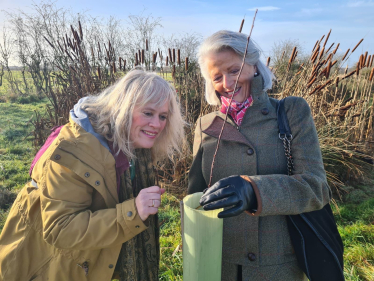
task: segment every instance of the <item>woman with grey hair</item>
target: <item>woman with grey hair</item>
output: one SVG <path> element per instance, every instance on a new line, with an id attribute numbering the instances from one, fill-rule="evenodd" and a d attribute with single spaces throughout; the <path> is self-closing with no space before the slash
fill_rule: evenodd
<path id="1" fill-rule="evenodd" d="M 122 280 L 158 280 L 159 254 L 159 231 L 157 213 L 161 205 L 161 195 L 166 191 L 158 186 L 153 169 L 153 164 L 181 153 L 181 143 L 184 138 L 184 124 L 175 90 L 167 82 L 157 75 L 137 69 L 131 71 L 115 84 L 96 96 L 89 96 L 80 100 L 70 112 L 70 123 L 56 129 L 38 153 L 32 165 L 30 173 L 32 179 L 20 192 L 11 209 L 0 238 L 0 280 L 110 280 L 114 278 Z"/>
<path id="2" fill-rule="evenodd" d="M 242 73 L 238 76 L 242 63 L 247 41 L 247 35 L 229 31 L 219 31 L 206 39 L 200 47 L 198 55 L 201 70 L 206 82 L 206 99 L 211 104 L 221 106 L 220 110 L 199 118 L 196 125 L 194 146 L 193 150 L 194 158 L 189 174 L 188 194 L 204 191 L 200 203 L 205 210 L 225 208 L 218 216 L 223 219 L 222 280 L 308 280 L 298 265 L 287 227 L 286 216 L 317 210 L 328 204 L 330 197 L 330 190 L 327 182 L 317 135 L 310 109 L 306 101 L 298 97 L 286 98 L 285 109 L 293 135 L 292 150 L 294 165 L 293 176 L 287 176 L 287 162 L 282 141 L 278 138 L 278 127 L 276 107 L 277 101 L 268 97 L 266 90 L 272 87 L 272 73 L 260 60 L 260 50 L 250 39 Z M 216 154 L 217 143 L 227 111 L 228 118 L 222 134 L 219 148 Z M 216 153 L 215 164 L 211 175 L 212 160 Z M 212 186 L 208 187 L 211 178 Z"/>

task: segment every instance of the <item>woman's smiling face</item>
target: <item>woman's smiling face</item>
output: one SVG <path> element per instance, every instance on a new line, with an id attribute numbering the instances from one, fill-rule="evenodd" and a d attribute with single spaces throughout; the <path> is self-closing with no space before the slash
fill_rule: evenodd
<path id="1" fill-rule="evenodd" d="M 168 116 L 169 104 L 170 103 L 166 102 L 162 105 L 156 105 L 156 103 L 149 103 L 144 106 L 135 106 L 133 113 L 131 130 L 130 131 L 130 139 L 134 148 L 151 148 L 154 144 L 156 140 L 160 135 L 166 124 Z"/>
<path id="2" fill-rule="evenodd" d="M 234 94 L 233 100 L 237 102 L 244 102 L 250 95 L 250 82 L 256 71 L 255 66 L 245 64 L 239 79 L 235 93 L 234 92 L 235 83 L 242 64 L 242 59 L 234 51 L 226 50 L 216 53 L 212 53 L 208 54 L 205 60 L 207 69 L 208 71 L 215 90 L 221 95 L 230 98 Z"/>

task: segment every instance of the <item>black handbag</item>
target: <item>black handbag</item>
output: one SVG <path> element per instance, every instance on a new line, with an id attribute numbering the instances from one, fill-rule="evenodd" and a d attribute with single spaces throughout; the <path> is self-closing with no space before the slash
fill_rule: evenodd
<path id="1" fill-rule="evenodd" d="M 329 203 L 320 210 L 287 216 L 287 222 L 292 244 L 300 267 L 311 281 L 338 281 L 345 280 L 343 270 L 343 244 Z M 293 165 L 291 146 L 292 136 L 284 106 L 285 98 L 277 102 L 277 114 L 279 130 L 279 137 L 283 142 L 287 159 L 288 171 L 288 175 L 292 175 Z"/>

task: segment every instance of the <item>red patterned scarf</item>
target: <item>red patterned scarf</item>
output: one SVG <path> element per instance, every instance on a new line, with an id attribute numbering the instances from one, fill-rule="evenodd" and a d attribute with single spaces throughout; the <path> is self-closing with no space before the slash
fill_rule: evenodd
<path id="1" fill-rule="evenodd" d="M 245 113 L 247 109 L 247 108 L 251 106 L 253 102 L 252 96 L 249 96 L 249 98 L 243 102 L 237 102 L 233 100 L 232 101 L 230 106 L 229 108 L 230 99 L 223 96 L 221 96 L 221 100 L 222 104 L 221 109 L 220 111 L 225 114 L 226 114 L 227 110 L 228 107 L 229 109 L 229 113 L 230 115 L 238 126 L 240 126 L 242 122 Z"/>

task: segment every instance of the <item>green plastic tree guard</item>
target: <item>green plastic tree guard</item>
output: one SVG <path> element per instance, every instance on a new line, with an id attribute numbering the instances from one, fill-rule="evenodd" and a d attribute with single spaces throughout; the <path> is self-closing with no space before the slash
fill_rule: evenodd
<path id="1" fill-rule="evenodd" d="M 183 222 L 183 281 L 221 281 L 222 238 L 223 220 L 218 218 L 216 215 L 224 209 L 222 209 L 211 211 L 204 211 L 202 208 L 196 209 L 199 205 L 199 201 L 203 193 L 201 192 L 186 196 L 183 200 L 184 209 Z"/>

